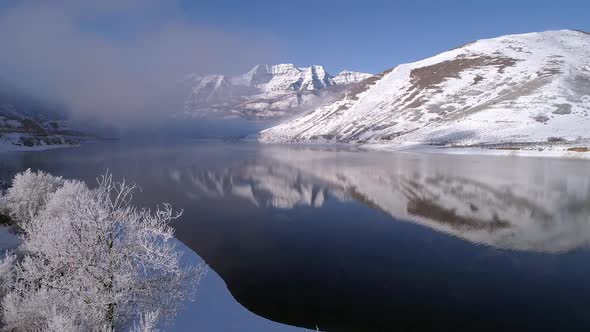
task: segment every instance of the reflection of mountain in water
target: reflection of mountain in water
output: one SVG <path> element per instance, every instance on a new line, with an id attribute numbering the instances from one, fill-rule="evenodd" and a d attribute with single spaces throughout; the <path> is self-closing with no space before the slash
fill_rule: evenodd
<path id="1" fill-rule="evenodd" d="M 245 198 L 260 207 L 291 208 L 297 205 L 321 206 L 327 197 L 334 197 L 340 200 L 354 200 L 372 208 L 382 210 L 395 218 L 409 221 L 474 242 L 508 249 L 555 252 L 568 250 L 587 245 L 590 241 L 590 179 L 574 161 L 498 158 L 471 158 L 402 154 L 371 154 L 367 160 L 359 152 L 315 151 L 300 148 L 282 149 L 264 149 L 261 158 L 219 171 L 175 171 L 171 173 L 173 180 L 194 183 L 194 192 L 187 193 L 193 198 L 238 196 Z"/>
<path id="2" fill-rule="evenodd" d="M 225 198 L 229 196 L 239 197 L 247 200 L 258 207 L 288 209 L 300 205 L 318 207 L 322 206 L 329 191 L 333 196 L 339 194 L 338 188 L 317 178 L 310 177 L 292 167 L 280 163 L 270 162 L 251 162 L 217 171 L 205 171 L 194 168 L 171 171 L 170 176 L 175 182 L 193 184 L 193 191 L 185 193 L 193 199 L 206 198 Z"/>

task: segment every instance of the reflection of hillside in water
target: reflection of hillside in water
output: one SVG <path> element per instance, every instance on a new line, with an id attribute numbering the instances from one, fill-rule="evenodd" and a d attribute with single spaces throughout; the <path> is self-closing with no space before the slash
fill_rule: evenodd
<path id="1" fill-rule="evenodd" d="M 286 149 L 282 147 L 265 149 L 258 159 L 221 170 L 201 171 L 195 169 L 175 170 L 170 174 L 175 181 L 191 184 L 188 194 L 191 198 L 240 196 L 259 207 L 292 208 L 297 205 L 322 206 L 326 197 L 334 197 L 340 200 L 354 200 L 372 208 L 380 209 L 395 218 L 409 221 L 474 242 L 508 249 L 555 252 L 573 249 L 590 243 L 590 179 L 584 163 L 577 161 L 523 158 L 467 157 L 432 155 L 390 154 L 332 151 L 316 151 L 300 148 Z"/>

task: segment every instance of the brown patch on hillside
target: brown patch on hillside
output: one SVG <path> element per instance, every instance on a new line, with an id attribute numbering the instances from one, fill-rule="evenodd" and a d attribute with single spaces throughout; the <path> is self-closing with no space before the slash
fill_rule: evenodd
<path id="1" fill-rule="evenodd" d="M 459 78 L 461 72 L 470 69 L 492 66 L 497 67 L 498 73 L 503 73 L 504 69 L 514 65 L 517 60 L 511 58 L 500 56 L 495 57 L 485 56 L 468 58 L 458 58 L 441 62 L 433 65 L 413 69 L 410 74 L 411 83 L 412 83 L 411 93 L 403 100 L 405 102 L 413 101 L 406 107 L 411 108 L 417 108 L 422 106 L 427 101 L 422 98 L 413 99 L 423 90 L 435 88 L 439 84 L 450 78 Z M 484 78 L 480 76 L 476 76 L 473 83 L 476 84 Z"/>
<path id="2" fill-rule="evenodd" d="M 431 88 L 449 78 L 459 78 L 459 74 L 464 70 L 469 69 L 487 66 L 494 66 L 498 67 L 498 72 L 502 73 L 505 68 L 512 66 L 516 63 L 517 60 L 506 57 L 501 57 L 479 56 L 481 57 L 469 58 L 456 58 L 458 59 L 444 61 L 433 65 L 413 69 L 410 74 L 412 82 L 417 88 L 422 89 Z"/>
<path id="3" fill-rule="evenodd" d="M 567 151 L 578 152 L 590 152 L 590 148 L 586 147 L 571 147 L 573 148 L 568 148 Z"/>
<path id="4" fill-rule="evenodd" d="M 473 107 L 457 111 L 450 115 L 444 120 L 447 122 L 451 122 L 468 115 L 476 113 L 494 105 L 506 101 L 515 99 L 521 96 L 529 95 L 541 87 L 551 81 L 547 78 L 541 77 L 529 81 L 523 84 L 513 88 L 505 93 L 493 99 Z M 542 117 L 534 117 L 535 120 L 543 123 L 549 120 Z"/>

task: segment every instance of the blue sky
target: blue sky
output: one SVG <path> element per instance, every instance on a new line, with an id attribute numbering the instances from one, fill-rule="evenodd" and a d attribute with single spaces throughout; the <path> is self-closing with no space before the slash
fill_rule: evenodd
<path id="1" fill-rule="evenodd" d="M 416 61 L 474 40 L 515 33 L 571 28 L 590 31 L 590 0 L 497 0 L 493 1 L 441 0 L 364 0 L 301 0 L 295 1 L 261 0 L 257 1 L 237 0 L 54 0 L 50 2 L 41 0 L 0 0 L 0 34 L 10 55 L 0 54 L 0 65 L 17 77 L 25 77 L 24 72 L 32 72 L 30 76 L 50 72 L 62 73 L 66 70 L 77 73 L 90 67 L 85 61 L 90 58 L 93 68 L 106 68 L 115 73 L 133 68 L 142 74 L 148 69 L 161 68 L 158 77 L 170 71 L 172 78 L 186 72 L 235 74 L 245 71 L 257 63 L 294 63 L 299 66 L 322 64 L 333 74 L 348 69 L 376 73 L 401 63 Z"/>
<path id="2" fill-rule="evenodd" d="M 367 0 L 313 1 L 309 0 L 291 1 L 247 1 L 216 0 L 212 1 L 184 1 L 180 3 L 181 11 L 188 20 L 230 31 L 249 32 L 268 35 L 277 43 L 279 61 L 295 63 L 299 65 L 324 64 L 331 72 L 347 68 L 375 73 L 397 64 L 421 59 L 473 40 L 514 33 L 570 28 L 590 30 L 590 1 L 544 0 L 525 1 L 513 0 L 477 1 L 455 0 L 439 1 L 431 0 L 375 1 Z"/>

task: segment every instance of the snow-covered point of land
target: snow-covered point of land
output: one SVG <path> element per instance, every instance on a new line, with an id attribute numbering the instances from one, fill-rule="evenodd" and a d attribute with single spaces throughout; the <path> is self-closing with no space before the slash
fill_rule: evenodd
<path id="1" fill-rule="evenodd" d="M 195 301 L 187 301 L 176 319 L 169 325 L 162 325 L 164 330 L 176 332 L 192 332 L 197 328 L 204 331 L 223 331 L 230 332 L 253 331 L 271 331 L 275 332 L 306 331 L 304 329 L 274 322 L 254 314 L 244 307 L 234 299 L 222 278 L 214 271 L 210 269 L 200 284 Z M 183 253 L 183 260 L 187 266 L 205 263 L 201 257 L 179 241 L 178 247 Z"/>
<path id="2" fill-rule="evenodd" d="M 274 322 L 251 313 L 234 299 L 219 275 L 210 269 L 201 283 L 195 301 L 186 301 L 178 316 L 173 322 L 165 322 L 162 327 L 166 330 L 173 331 L 194 331 L 196 326 L 207 331 L 269 331 L 305 331 L 302 329 Z M 8 227 L 0 225 L 0 258 L 8 250 L 16 249 L 23 241 Z M 205 262 L 202 258 L 180 241 L 176 240 L 178 249 L 182 252 L 183 265 L 192 266 Z"/>
<path id="3" fill-rule="evenodd" d="M 84 134 L 71 128 L 66 120 L 58 116 L 45 112 L 40 108 L 35 108 L 32 112 L 27 106 L 15 105 L 7 103 L 2 105 L 2 100 L 0 100 L 0 152 L 13 151 L 36 150 L 77 145 Z M 34 111 L 40 109 L 37 113 Z"/>
<path id="4" fill-rule="evenodd" d="M 245 74 L 235 76 L 215 75 L 202 76 L 193 74 L 188 75 L 184 82 L 190 86 L 190 93 L 185 103 L 185 115 L 192 117 L 200 117 L 212 114 L 227 116 L 238 116 L 250 119 L 260 119 L 277 118 L 294 114 L 309 107 L 317 106 L 336 97 L 343 89 L 370 76 L 370 74 L 346 71 L 334 77 L 327 72 L 323 66 L 316 65 L 301 68 L 291 64 L 280 64 L 276 65 L 257 65 Z"/>
<path id="5" fill-rule="evenodd" d="M 408 142 L 462 146 L 497 143 L 540 143 L 557 140 L 582 141 L 590 138 L 590 34 L 573 30 L 559 30 L 506 36 L 476 41 L 421 61 L 400 65 L 365 80 L 336 100 L 287 122 L 261 132 L 259 138 L 263 142 L 288 142 L 311 141 L 375 144 L 396 144 Z"/>
<path id="6" fill-rule="evenodd" d="M 73 147 L 79 144 L 78 140 L 69 137 L 54 135 L 56 136 L 39 137 L 25 133 L 7 133 L 0 136 L 0 152 L 29 151 L 36 151 L 60 148 Z"/>

